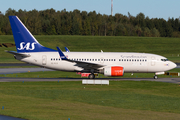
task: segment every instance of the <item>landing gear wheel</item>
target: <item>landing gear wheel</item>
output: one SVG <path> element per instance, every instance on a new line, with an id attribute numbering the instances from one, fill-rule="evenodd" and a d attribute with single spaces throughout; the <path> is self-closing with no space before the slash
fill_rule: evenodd
<path id="1" fill-rule="evenodd" d="M 158 79 L 158 75 L 157 77 L 155 74 L 154 79 Z"/>
<path id="2" fill-rule="evenodd" d="M 94 79 L 95 77 L 95 75 L 93 74 L 91 74 L 87 77 L 90 79 Z"/>

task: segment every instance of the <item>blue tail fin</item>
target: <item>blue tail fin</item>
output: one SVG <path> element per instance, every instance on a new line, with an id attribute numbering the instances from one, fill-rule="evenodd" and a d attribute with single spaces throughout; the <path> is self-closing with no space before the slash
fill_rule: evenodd
<path id="1" fill-rule="evenodd" d="M 29 31 L 20 20 L 17 16 L 9 16 L 9 18 L 13 34 L 15 43 L 16 44 L 16 48 L 18 53 L 25 52 L 50 52 L 57 51 L 49 48 L 47 48 L 45 47 L 40 44 Z"/>

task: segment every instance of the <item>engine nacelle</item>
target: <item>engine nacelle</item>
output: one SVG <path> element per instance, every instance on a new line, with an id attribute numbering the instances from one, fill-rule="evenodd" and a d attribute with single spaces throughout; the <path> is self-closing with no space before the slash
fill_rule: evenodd
<path id="1" fill-rule="evenodd" d="M 104 70 L 104 75 L 107 76 L 123 76 L 124 74 L 124 68 L 120 66 L 108 66 L 110 67 L 105 67 Z"/>

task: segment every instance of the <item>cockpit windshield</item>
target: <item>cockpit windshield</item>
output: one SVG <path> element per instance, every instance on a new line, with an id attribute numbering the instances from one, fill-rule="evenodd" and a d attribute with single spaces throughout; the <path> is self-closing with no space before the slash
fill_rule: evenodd
<path id="1" fill-rule="evenodd" d="M 170 61 L 167 59 L 161 59 L 161 61 L 165 61 L 163 62 Z"/>

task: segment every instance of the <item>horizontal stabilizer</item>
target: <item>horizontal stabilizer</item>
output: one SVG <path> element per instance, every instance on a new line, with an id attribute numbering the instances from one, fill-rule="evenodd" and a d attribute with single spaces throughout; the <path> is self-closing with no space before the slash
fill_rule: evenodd
<path id="1" fill-rule="evenodd" d="M 29 57 L 31 56 L 23 53 L 18 53 L 14 51 L 4 51 L 14 55 L 25 57 Z"/>

